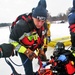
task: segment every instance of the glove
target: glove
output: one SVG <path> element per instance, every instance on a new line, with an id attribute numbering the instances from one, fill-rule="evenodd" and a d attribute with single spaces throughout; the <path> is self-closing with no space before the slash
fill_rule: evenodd
<path id="1" fill-rule="evenodd" d="M 42 65 L 43 67 L 44 69 L 46 65 L 47 67 L 47 63 L 46 63 Z"/>
<path id="2" fill-rule="evenodd" d="M 49 61 L 49 59 L 47 59 L 46 54 L 45 55 L 44 50 L 39 50 L 39 54 L 38 55 L 41 59 L 41 61 Z"/>
<path id="3" fill-rule="evenodd" d="M 31 60 L 35 57 L 36 58 L 37 57 L 35 53 L 31 50 L 28 48 L 25 52 L 24 54 Z"/>
<path id="4" fill-rule="evenodd" d="M 0 57 L 11 57 L 9 56 L 13 55 L 14 51 L 14 46 L 12 44 L 8 44 L 4 43 L 5 44 L 1 44 L 0 47 Z"/>
<path id="5" fill-rule="evenodd" d="M 65 55 L 60 55 L 58 58 L 58 60 L 63 61 L 61 62 L 67 61 L 67 59 Z"/>

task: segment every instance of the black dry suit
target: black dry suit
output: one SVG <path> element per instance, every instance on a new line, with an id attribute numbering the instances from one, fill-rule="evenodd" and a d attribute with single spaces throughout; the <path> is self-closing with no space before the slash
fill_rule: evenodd
<path id="1" fill-rule="evenodd" d="M 67 75 L 67 74 L 70 75 L 70 74 L 73 74 L 75 72 L 74 70 L 74 63 L 73 66 L 71 65 L 71 61 L 75 63 L 75 58 L 71 52 L 71 51 L 68 50 L 61 50 L 61 51 L 57 52 L 57 55 L 56 52 L 54 52 L 54 55 L 56 59 L 55 60 L 61 55 L 65 55 L 67 59 L 67 61 L 61 62 L 59 63 L 59 61 L 58 62 L 57 68 L 59 68 L 58 71 L 61 71 L 62 72 L 62 74 L 59 75 L 64 75 L 63 73 L 63 70 L 64 70 L 64 73 L 66 73 L 65 75 Z M 59 67 L 61 67 L 59 68 Z M 62 68 L 60 69 L 60 68 Z M 64 69 L 62 70 L 62 69 Z"/>

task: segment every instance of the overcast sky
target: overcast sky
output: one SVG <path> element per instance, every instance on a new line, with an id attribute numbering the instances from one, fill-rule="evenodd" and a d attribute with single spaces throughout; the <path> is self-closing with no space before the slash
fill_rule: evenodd
<path id="1" fill-rule="evenodd" d="M 15 20 L 15 18 L 19 15 L 24 13 L 31 12 L 32 8 L 37 6 L 39 0 L 0 0 L 0 23 L 3 22 L 13 22 L 11 21 Z M 59 14 L 60 13 L 66 13 L 67 9 L 70 7 L 72 7 L 72 1 L 74 0 L 46 0 L 47 4 L 47 9 L 52 16 L 55 16 Z"/>

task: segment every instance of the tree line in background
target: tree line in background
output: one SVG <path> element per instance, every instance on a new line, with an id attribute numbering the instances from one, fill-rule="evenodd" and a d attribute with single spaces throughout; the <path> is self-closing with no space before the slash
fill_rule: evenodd
<path id="1" fill-rule="evenodd" d="M 54 21 L 60 21 L 58 20 L 65 21 L 66 23 L 69 12 L 70 14 L 71 8 L 71 7 L 67 9 L 69 10 L 66 11 L 66 15 L 65 13 L 60 13 L 56 16 L 51 16 L 49 12 L 48 15 L 48 20 L 52 23 Z"/>
<path id="2" fill-rule="evenodd" d="M 10 26 L 12 24 L 10 23 L 0 23 L 0 27 Z"/>

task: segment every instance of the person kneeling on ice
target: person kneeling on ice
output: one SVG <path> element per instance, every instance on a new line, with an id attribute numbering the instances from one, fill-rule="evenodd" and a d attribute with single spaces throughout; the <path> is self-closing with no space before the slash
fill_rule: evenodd
<path id="1" fill-rule="evenodd" d="M 42 49 L 42 47 L 44 43 L 44 38 L 46 37 L 47 29 L 46 30 L 47 22 L 46 24 L 47 16 L 46 1 L 47 0 L 40 0 L 37 6 L 33 11 L 30 17 L 31 17 L 29 20 L 23 16 L 25 18 L 20 20 L 16 23 L 15 27 L 11 30 L 11 32 L 9 37 L 9 41 L 13 46 L 14 44 L 15 49 L 19 54 L 22 62 L 23 64 L 24 63 L 26 59 L 28 59 L 26 63 L 24 64 L 23 65 L 24 69 L 26 75 L 34 75 L 33 70 L 33 65 L 32 67 L 33 63 L 32 62 L 33 58 L 36 58 L 36 54 L 33 52 L 37 50 L 38 47 L 40 54 L 44 56 L 46 59 L 46 56 Z"/>

